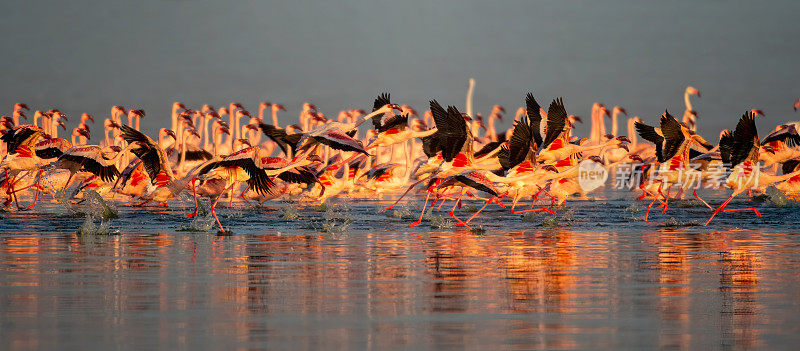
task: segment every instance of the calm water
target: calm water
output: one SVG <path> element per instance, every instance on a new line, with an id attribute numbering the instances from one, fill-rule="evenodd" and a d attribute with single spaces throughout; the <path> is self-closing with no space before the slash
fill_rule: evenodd
<path id="1" fill-rule="evenodd" d="M 640 221 L 644 206 L 610 193 L 607 200 L 571 202 L 569 210 L 523 217 L 491 207 L 474 221 L 485 229 L 484 234 L 449 228 L 434 228 L 428 223 L 408 229 L 408 221 L 377 212 L 387 201 L 335 202 L 326 210 L 300 206 L 297 221 L 281 219 L 290 203 L 275 203 L 259 209 L 220 209 L 223 222 L 237 234 L 230 236 L 184 230 L 191 222 L 182 216 L 190 211 L 177 201 L 164 211 L 120 208 L 120 218 L 109 222 L 118 235 L 75 235 L 84 219 L 67 213 L 59 204 L 47 204 L 30 213 L 3 213 L 0 226 L 7 228 L 0 237 L 0 349 L 110 349 L 118 345 L 132 349 L 482 349 L 587 349 L 606 348 L 777 349 L 798 343 L 800 333 L 800 237 L 796 229 L 797 209 L 761 203 L 762 219 L 740 212 L 724 214 L 710 227 L 693 226 L 691 219 L 704 220 L 709 211 L 690 202 L 676 202 L 667 215 L 656 214 L 651 225 Z M 354 220 L 346 229 L 324 233 L 317 229 L 339 217 Z M 732 202 L 731 208 L 746 206 L 745 202 Z"/>

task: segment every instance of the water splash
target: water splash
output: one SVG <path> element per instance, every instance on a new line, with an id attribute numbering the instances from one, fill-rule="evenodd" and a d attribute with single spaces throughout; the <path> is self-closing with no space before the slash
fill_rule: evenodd
<path id="1" fill-rule="evenodd" d="M 451 220 L 442 216 L 443 215 L 437 215 L 429 218 L 429 221 L 432 228 L 441 229 L 451 229 L 455 227 L 454 222 Z"/>
<path id="2" fill-rule="evenodd" d="M 76 234 L 79 235 L 114 235 L 119 234 L 119 230 L 112 230 L 110 227 L 109 221 L 100 220 L 100 224 L 96 225 L 94 222 L 94 216 L 87 214 L 84 223 L 77 229 Z"/>
<path id="3" fill-rule="evenodd" d="M 280 218 L 283 220 L 290 221 L 294 221 L 299 219 L 299 212 L 298 210 L 295 206 L 292 205 L 284 207 L 281 210 L 281 214 Z"/>

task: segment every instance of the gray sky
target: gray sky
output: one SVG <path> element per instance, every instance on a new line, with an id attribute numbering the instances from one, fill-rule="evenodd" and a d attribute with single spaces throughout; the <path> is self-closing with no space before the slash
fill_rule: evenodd
<path id="1" fill-rule="evenodd" d="M 195 107 L 206 102 L 217 106 L 237 100 L 253 111 L 261 100 L 285 103 L 290 111 L 282 115 L 283 122 L 295 121 L 301 102 L 311 100 L 326 114 L 335 114 L 342 108 L 368 108 L 377 92 L 390 91 L 394 100 L 425 110 L 429 99 L 463 106 L 467 77 L 477 78 L 476 110 L 485 114 L 494 103 L 504 105 L 510 112 L 523 104 L 524 94 L 531 89 L 543 105 L 558 96 L 564 96 L 568 112 L 586 117 L 594 101 L 625 107 L 631 113 L 653 122 L 666 107 L 679 116 L 683 111 L 682 93 L 687 84 L 695 85 L 703 94 L 694 107 L 700 112 L 700 127 L 714 141 L 719 128 L 733 128 L 742 112 L 753 107 L 763 109 L 768 117 L 759 121 L 762 135 L 780 121 L 799 119 L 790 106 L 800 94 L 798 1 L 773 1 L 766 5 L 761 3 L 673 1 L 647 4 L 631 1 L 412 1 L 269 2 L 148 1 L 110 2 L 59 1 L 3 1 L 0 5 L 1 46 L 6 50 L 1 68 L 0 111 L 9 115 L 13 102 L 25 102 L 35 109 L 59 108 L 75 119 L 82 111 L 106 118 L 112 105 L 146 109 L 147 117 L 142 122 L 148 130 L 167 125 L 171 103 L 177 99 Z M 92 140 L 100 140 L 98 127 Z"/>

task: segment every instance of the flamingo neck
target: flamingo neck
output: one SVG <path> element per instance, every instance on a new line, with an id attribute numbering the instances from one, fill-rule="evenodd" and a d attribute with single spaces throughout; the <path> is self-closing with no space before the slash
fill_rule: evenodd
<path id="1" fill-rule="evenodd" d="M 616 112 L 612 114 L 612 134 L 615 138 L 617 135 L 618 130 L 617 121 L 618 113 Z"/>
<path id="2" fill-rule="evenodd" d="M 687 110 L 693 110 L 693 108 L 690 99 L 690 95 L 687 91 L 684 95 L 684 99 L 685 105 Z"/>

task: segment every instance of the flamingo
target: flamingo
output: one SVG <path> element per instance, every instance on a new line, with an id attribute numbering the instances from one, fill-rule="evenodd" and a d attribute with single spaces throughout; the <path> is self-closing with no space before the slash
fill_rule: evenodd
<path id="1" fill-rule="evenodd" d="M 697 116 L 697 112 L 693 108 L 690 100 L 690 96 L 693 95 L 697 96 L 699 98 L 701 95 L 699 91 L 695 88 L 691 86 L 687 86 L 684 95 L 684 100 L 686 109 L 683 116 L 683 123 L 687 125 L 692 132 L 697 130 L 696 122 Z"/>
<path id="2" fill-rule="evenodd" d="M 732 194 L 720 205 L 714 211 L 703 226 L 707 226 L 718 212 L 753 211 L 757 217 L 762 216 L 756 207 L 734 209 L 726 209 L 728 204 L 735 196 L 755 187 L 763 187 L 792 178 L 800 174 L 800 170 L 796 170 L 790 173 L 779 176 L 771 176 L 761 171 L 758 164 L 760 148 L 760 144 L 755 121 L 755 114 L 748 110 L 740 119 L 733 133 L 728 132 L 720 142 L 720 152 L 724 163 L 731 165 L 732 170 L 724 185 L 734 190 Z"/>

